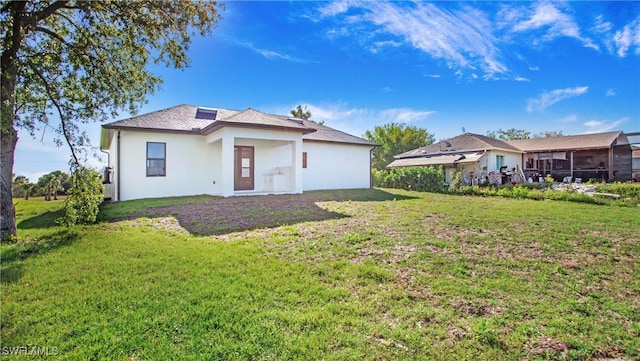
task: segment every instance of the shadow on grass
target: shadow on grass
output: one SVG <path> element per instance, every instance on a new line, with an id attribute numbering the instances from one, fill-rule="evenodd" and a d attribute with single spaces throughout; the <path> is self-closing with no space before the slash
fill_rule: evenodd
<path id="1" fill-rule="evenodd" d="M 16 225 L 18 229 L 37 229 L 54 227 L 59 226 L 56 222 L 57 219 L 64 216 L 64 211 L 61 209 L 53 211 L 47 211 L 43 213 L 33 217 L 27 218 L 21 221 Z"/>
<path id="2" fill-rule="evenodd" d="M 349 216 L 341 213 L 329 211 L 319 206 L 317 202 L 376 201 L 381 201 L 407 199 L 412 197 L 401 196 L 375 189 L 353 190 L 312 191 L 302 194 L 241 196 L 225 198 L 211 198 L 201 202 L 182 202 L 175 204 L 141 209 L 134 213 L 129 213 L 126 217 L 110 219 L 103 217 L 105 221 L 115 221 L 123 219 L 134 219 L 140 217 L 148 217 L 153 218 L 170 216 L 176 218 L 181 226 L 193 235 L 218 235 L 264 228 L 269 228 L 305 222 L 344 218 Z"/>
<path id="3" fill-rule="evenodd" d="M 0 272 L 0 281 L 3 283 L 14 283 L 22 277 L 22 263 L 21 261 L 35 255 L 43 254 L 73 243 L 78 238 L 78 234 L 66 229 L 39 239 L 25 241 L 21 241 L 14 243 L 5 243 L 0 246 L 0 257 L 2 260 L 2 264 Z"/>

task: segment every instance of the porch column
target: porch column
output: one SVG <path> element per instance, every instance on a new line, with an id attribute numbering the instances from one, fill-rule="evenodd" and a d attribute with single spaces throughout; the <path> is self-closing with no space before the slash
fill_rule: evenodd
<path id="1" fill-rule="evenodd" d="M 221 155 L 222 159 L 221 184 L 221 190 L 222 196 L 226 197 L 234 195 L 234 137 L 230 136 L 223 136 L 221 139 Z"/>
<path id="2" fill-rule="evenodd" d="M 609 154 L 608 161 L 609 162 L 608 167 L 608 180 L 609 182 L 613 181 L 614 177 L 614 166 L 613 168 L 614 162 L 614 146 L 610 146 L 609 150 Z"/>
<path id="3" fill-rule="evenodd" d="M 293 188 L 294 193 L 303 193 L 303 180 L 302 157 L 303 148 L 302 145 L 302 138 L 300 137 L 294 141 L 293 146 L 292 157 L 293 171 L 294 169 L 293 179 L 294 183 Z"/>
<path id="4" fill-rule="evenodd" d="M 571 179 L 575 181 L 574 174 L 574 151 L 571 151 L 570 154 L 570 171 Z"/>

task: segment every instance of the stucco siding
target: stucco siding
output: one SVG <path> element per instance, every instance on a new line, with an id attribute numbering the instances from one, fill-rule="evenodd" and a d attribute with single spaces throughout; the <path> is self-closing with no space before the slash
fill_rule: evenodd
<path id="1" fill-rule="evenodd" d="M 507 166 L 508 171 L 514 168 L 517 164 L 521 166 L 522 160 L 522 155 L 519 153 L 514 153 L 495 150 L 488 151 L 486 158 L 486 166 L 487 168 L 486 173 L 494 172 L 498 172 L 500 170 L 497 163 L 497 155 L 503 156 L 503 166 Z"/>
<path id="2" fill-rule="evenodd" d="M 221 155 L 219 143 L 207 144 L 202 136 L 162 133 L 122 131 L 120 137 L 120 173 L 119 178 L 120 200 L 203 194 L 220 194 L 220 168 L 219 164 Z M 147 142 L 158 142 L 166 144 L 166 176 L 147 177 L 146 172 L 146 150 Z"/>
<path id="3" fill-rule="evenodd" d="M 370 153 L 371 147 L 346 144 L 303 141 L 303 152 L 307 152 L 307 168 L 303 169 L 303 190 L 339 189 L 370 188 Z"/>

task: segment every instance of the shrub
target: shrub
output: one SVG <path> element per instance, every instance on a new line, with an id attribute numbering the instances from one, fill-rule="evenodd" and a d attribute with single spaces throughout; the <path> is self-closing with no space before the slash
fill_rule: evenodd
<path id="1" fill-rule="evenodd" d="M 623 198 L 630 198 L 634 200 L 640 200 L 640 183 L 636 183 L 626 182 L 627 183 L 619 182 L 613 183 L 601 183 L 597 184 L 597 192 L 619 194 Z"/>
<path id="2" fill-rule="evenodd" d="M 100 173 L 94 170 L 87 168 L 81 168 L 73 172 L 71 179 L 71 187 L 67 193 L 68 195 L 63 207 L 64 215 L 57 222 L 67 226 L 71 226 L 80 223 L 91 223 L 95 222 L 99 211 L 99 205 L 103 202 L 102 185 L 102 177 Z"/>
<path id="3" fill-rule="evenodd" d="M 396 168 L 388 170 L 372 170 L 374 186 L 380 187 L 432 192 L 443 192 L 445 179 L 442 167 L 435 168 L 433 167 L 410 167 L 406 168 Z"/>

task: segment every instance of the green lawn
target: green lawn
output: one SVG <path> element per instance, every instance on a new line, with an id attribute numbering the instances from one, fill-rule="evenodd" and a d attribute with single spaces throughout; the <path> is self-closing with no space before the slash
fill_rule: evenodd
<path id="1" fill-rule="evenodd" d="M 2 359 L 16 346 L 24 353 L 50 352 L 57 359 L 99 359 L 324 360 L 580 359 L 617 358 L 630 360 L 640 358 L 640 208 L 575 203 L 458 196 L 390 190 L 308 192 L 301 196 L 238 197 L 231 199 L 200 197 L 124 202 L 106 205 L 99 224 L 65 229 L 54 224 L 62 203 L 16 200 L 20 243 L 1 245 L 1 343 Z"/>

